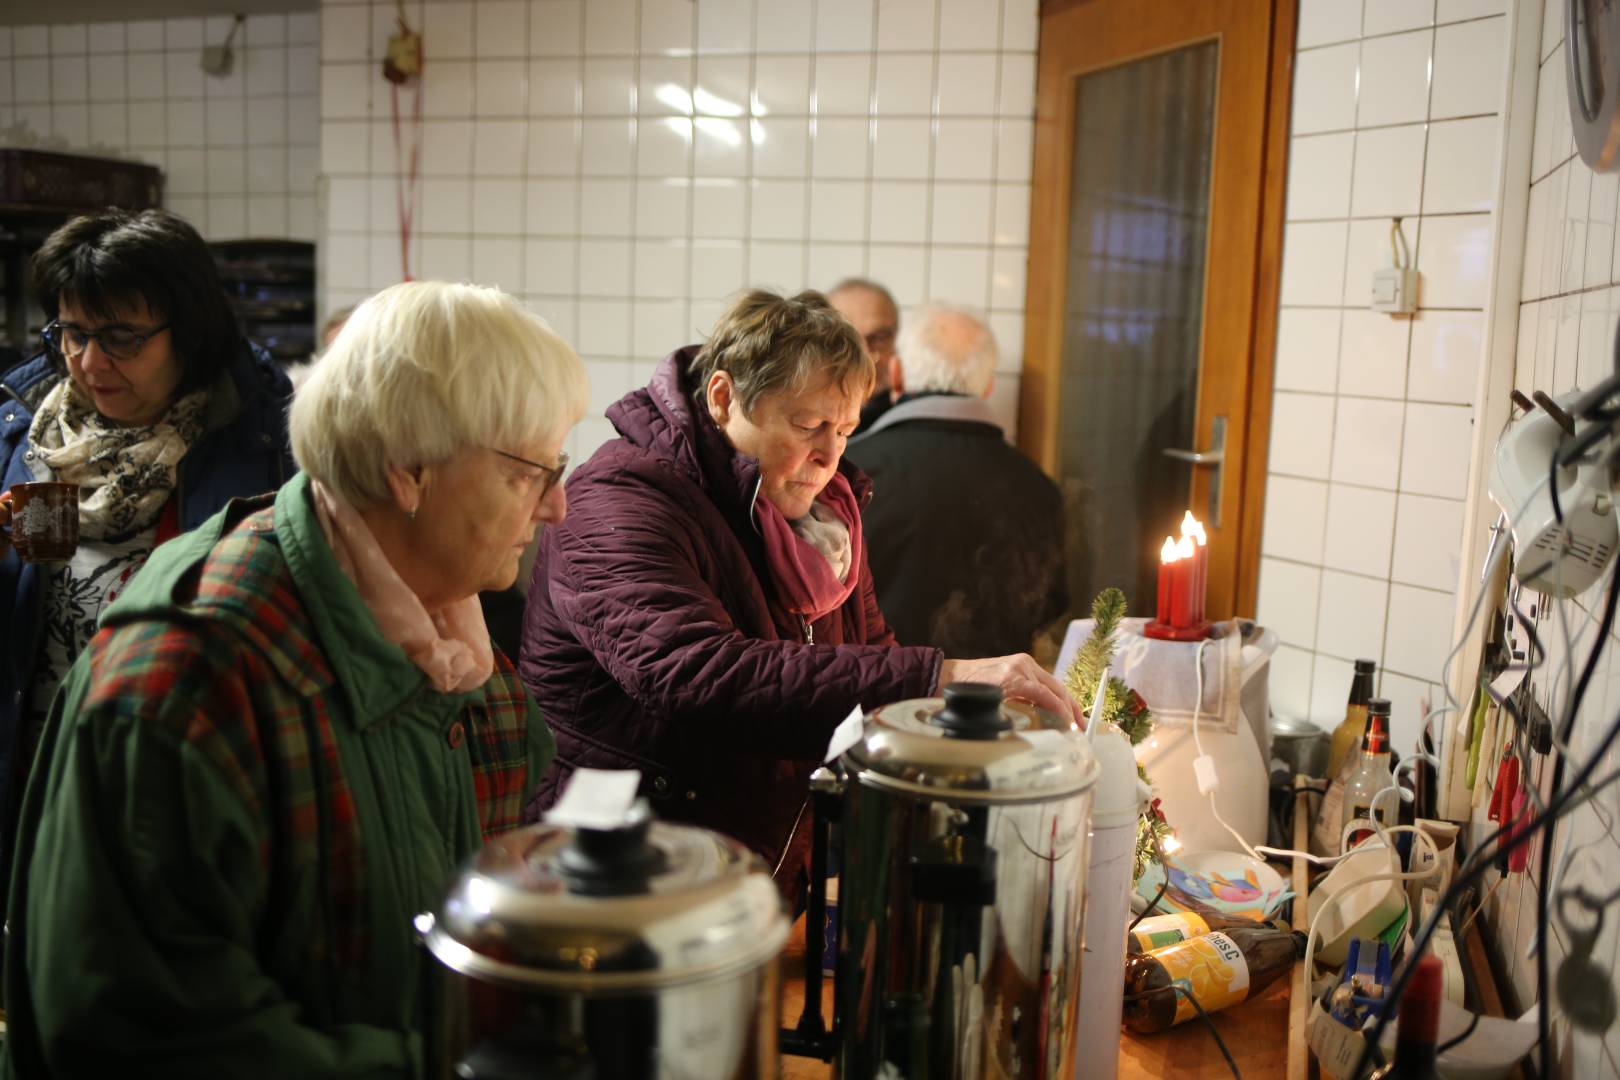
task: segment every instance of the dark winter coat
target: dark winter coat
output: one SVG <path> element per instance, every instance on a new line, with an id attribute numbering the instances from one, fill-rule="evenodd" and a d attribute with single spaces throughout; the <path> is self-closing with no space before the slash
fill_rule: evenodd
<path id="1" fill-rule="evenodd" d="M 210 390 L 205 432 L 178 463 L 176 495 L 179 529 L 192 531 L 233 499 L 276 490 L 296 471 L 289 449 L 286 412 L 292 386 L 283 370 L 263 351 L 244 342 L 239 353 L 226 361 Z M 31 762 L 15 760 L 39 647 L 42 595 L 36 566 L 22 562 L 10 547 L 0 557 L 0 714 L 0 801 L 8 825 Z M 28 435 L 37 406 L 67 374 L 61 364 L 44 352 L 0 375 L 0 491 L 36 479 Z"/>
<path id="2" fill-rule="evenodd" d="M 784 609 L 771 582 L 752 509 L 760 487 L 757 462 L 733 450 L 706 411 L 695 408 L 685 377 L 696 346 L 663 359 L 649 385 L 622 398 L 606 413 L 621 436 L 603 445 L 568 482 L 568 518 L 545 531 L 529 593 L 519 671 L 535 699 L 546 702 L 558 754 L 531 807 L 531 814 L 551 805 L 576 767 L 637 769 L 660 817 L 702 825 L 739 838 L 788 877 L 796 874 L 807 828 L 798 829 L 792 858 L 784 858 L 806 802 L 806 782 L 839 722 L 855 705 L 869 707 L 935 692 L 943 655 L 933 648 L 898 648 L 878 608 L 868 567 L 861 565 L 862 583 L 840 609 L 810 624 Z M 847 463 L 839 466 L 861 501 L 870 495 L 870 483 Z"/>
<path id="3" fill-rule="evenodd" d="M 1064 517 L 1060 490 L 1036 465 L 1007 443 L 984 401 L 959 395 L 931 394 L 903 399 L 848 445 L 846 458 L 870 476 L 878 497 L 863 512 L 864 534 L 881 610 L 903 644 L 936 646 L 952 657 L 974 658 L 1029 651 L 1034 633 L 1063 614 L 1068 604 L 1064 558 Z"/>

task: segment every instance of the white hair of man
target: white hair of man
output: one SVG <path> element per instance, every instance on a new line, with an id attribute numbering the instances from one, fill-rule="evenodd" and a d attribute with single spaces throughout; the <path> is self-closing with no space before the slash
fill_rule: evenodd
<path id="1" fill-rule="evenodd" d="M 573 425 L 588 407 L 588 382 L 580 359 L 543 319 L 497 288 L 439 282 L 410 282 L 385 289 L 358 306 L 295 395 L 289 416 L 290 442 L 298 466 L 356 507 L 370 506 L 388 499 L 387 467 L 437 464 L 476 444 L 499 449 L 553 438 Z"/>
<path id="2" fill-rule="evenodd" d="M 918 310 L 905 321 L 898 337 L 897 352 L 903 375 L 905 393 L 944 392 L 983 397 L 988 394 L 999 359 L 999 353 L 993 334 L 971 310 L 946 304 L 929 304 Z"/>

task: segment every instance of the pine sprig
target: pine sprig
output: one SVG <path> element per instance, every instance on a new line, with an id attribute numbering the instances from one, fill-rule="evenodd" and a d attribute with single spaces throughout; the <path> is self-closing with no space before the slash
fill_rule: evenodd
<path id="1" fill-rule="evenodd" d="M 1115 633 L 1127 610 L 1126 596 L 1118 588 L 1108 587 L 1098 594 L 1092 605 L 1093 628 L 1089 637 L 1082 645 L 1065 676 L 1066 687 L 1089 717 L 1099 681 L 1113 660 L 1116 650 Z M 1153 730 L 1151 713 L 1143 699 L 1120 678 L 1109 676 L 1101 716 L 1103 720 L 1117 724 L 1135 746 Z"/>
<path id="2" fill-rule="evenodd" d="M 1093 601 L 1091 613 L 1095 625 L 1065 674 L 1065 686 L 1085 713 L 1090 716 L 1098 686 L 1116 654 L 1116 632 L 1127 611 L 1126 596 L 1117 588 L 1110 587 L 1101 591 Z M 1110 674 L 1104 685 L 1104 700 L 1100 715 L 1102 721 L 1116 724 L 1126 735 L 1133 746 L 1145 740 L 1153 729 L 1153 718 L 1145 700 L 1122 680 Z M 1133 880 L 1140 877 L 1147 860 L 1154 857 L 1159 844 L 1173 833 L 1155 799 L 1153 809 L 1139 818 Z M 1149 780 L 1139 764 L 1137 774 L 1145 781 Z"/>
<path id="3" fill-rule="evenodd" d="M 1088 638 L 1081 646 L 1067 673 L 1066 682 L 1071 693 L 1087 712 L 1091 708 L 1094 694 L 1100 678 L 1111 662 L 1115 652 L 1114 634 L 1126 610 L 1126 599 L 1122 591 L 1117 588 L 1109 587 L 1100 592 L 1093 601 L 1091 609 L 1094 626 Z"/>

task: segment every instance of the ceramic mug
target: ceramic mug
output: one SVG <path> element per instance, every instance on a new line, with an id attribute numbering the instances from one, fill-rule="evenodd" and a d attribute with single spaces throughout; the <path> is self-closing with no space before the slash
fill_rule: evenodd
<path id="1" fill-rule="evenodd" d="M 11 489 L 11 540 L 21 560 L 32 563 L 64 562 L 72 558 L 79 541 L 78 485 L 58 482 L 30 482 L 15 484 Z"/>

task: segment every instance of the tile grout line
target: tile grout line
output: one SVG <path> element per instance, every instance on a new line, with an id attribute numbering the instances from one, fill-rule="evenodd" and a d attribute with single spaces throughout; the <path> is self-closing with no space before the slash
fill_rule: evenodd
<path id="1" fill-rule="evenodd" d="M 987 219 L 987 254 L 988 262 L 982 309 L 988 311 L 995 293 L 996 259 L 995 242 L 997 227 L 996 219 L 997 187 L 999 180 L 1000 159 L 999 146 L 1001 126 L 998 121 L 991 126 L 991 178 L 988 184 L 990 204 Z M 1003 47 L 1007 0 L 1000 0 L 996 5 L 996 45 L 993 91 L 993 112 L 998 118 L 1002 110 L 1001 90 L 1005 72 Z"/>
<path id="2" fill-rule="evenodd" d="M 933 20 L 931 41 L 930 108 L 927 170 L 926 168 L 924 221 L 930 252 L 933 245 L 933 226 L 937 161 L 939 152 L 941 119 L 939 115 L 940 95 L 941 44 L 943 16 L 943 4 L 936 1 L 933 5 Z M 933 260 L 924 255 L 921 294 L 917 299 L 918 304 L 929 303 L 933 298 Z"/>
<path id="3" fill-rule="evenodd" d="M 1388 644 L 1394 597 L 1394 565 L 1399 527 L 1407 432 L 1412 421 L 1410 395 L 1411 365 L 1411 345 L 1416 314 L 1412 318 L 1403 320 L 1405 334 L 1400 434 L 1397 438 L 1396 472 L 1385 579 L 1385 608 L 1379 643 L 1380 663 L 1380 689 L 1384 672 L 1388 666 Z M 1423 207 L 1427 188 L 1427 167 L 1432 121 L 1427 121 L 1423 130 L 1423 147 L 1420 159 L 1418 206 Z M 1425 106 L 1425 117 L 1432 116 L 1434 88 L 1433 62 L 1438 46 L 1438 27 L 1431 30 Z M 1416 235 L 1407 257 L 1410 266 L 1416 272 L 1421 252 L 1423 218 L 1420 213 L 1415 229 Z M 1401 218 L 1393 220 L 1395 230 L 1400 229 Z M 1454 610 L 1457 602 L 1454 596 L 1452 604 Z M 1417 284 L 1421 293 L 1421 278 Z"/>
<path id="4" fill-rule="evenodd" d="M 867 130 L 866 165 L 863 184 L 865 199 L 861 236 L 861 276 L 870 280 L 874 274 L 871 269 L 872 247 L 872 226 L 876 188 L 876 149 L 878 114 L 881 107 L 878 92 L 880 53 L 878 49 L 881 30 L 880 8 L 877 3 L 872 3 L 871 44 L 866 120 Z"/>
<path id="5" fill-rule="evenodd" d="M 706 333 L 693 326 L 693 294 L 696 290 L 697 275 L 696 172 L 696 119 L 695 114 L 687 123 L 692 137 L 686 148 L 685 159 L 686 200 L 687 212 L 684 234 L 687 248 L 686 258 L 688 278 L 684 307 L 682 339 L 688 341 L 700 340 Z M 698 4 L 692 3 L 689 30 L 692 47 L 687 60 L 688 80 L 695 94 L 699 78 L 698 52 L 700 25 Z M 748 66 L 748 80 L 745 112 L 751 123 L 753 118 L 756 63 L 751 57 Z M 641 354 L 637 343 L 632 336 L 632 351 L 636 353 L 635 362 L 646 363 L 650 360 Z M 753 24 L 758 11 L 750 10 L 750 40 L 754 34 Z M 638 176 L 641 170 L 638 152 L 637 166 Z"/>
<path id="6" fill-rule="evenodd" d="M 1332 48 L 1338 48 L 1368 40 L 1377 40 L 1452 27 L 1486 22 L 1492 19 L 1505 18 L 1505 11 L 1491 14 L 1451 20 L 1441 22 L 1436 18 L 1425 24 L 1398 30 L 1383 31 L 1358 37 L 1326 42 L 1320 42 L 1306 46 L 1296 46 L 1295 54 L 1321 51 Z M 1363 8 L 1362 24 L 1365 25 L 1365 8 Z"/>
<path id="7" fill-rule="evenodd" d="M 1497 110 L 1482 112 L 1461 114 L 1430 119 L 1393 121 L 1366 125 L 1303 131 L 1291 129 L 1289 133 L 1290 140 L 1299 139 L 1310 139 L 1372 131 L 1379 131 L 1418 126 L 1433 123 L 1448 124 L 1458 122 L 1496 117 L 1500 115 Z"/>
<path id="8" fill-rule="evenodd" d="M 1334 346 L 1334 412 L 1329 445 L 1327 468 L 1330 479 L 1336 455 L 1340 421 L 1340 412 L 1338 392 L 1343 359 L 1344 318 L 1342 312 L 1338 318 Z M 1325 574 L 1319 571 L 1311 632 L 1312 674 L 1308 703 L 1314 701 L 1316 688 L 1316 660 L 1322 623 Z M 1331 508 L 1326 505 L 1326 500 L 1331 494 L 1331 480 L 1324 494 L 1323 532 L 1316 554 L 1318 561 L 1325 562 Z M 1341 281 L 1339 300 L 1344 300 L 1344 289 L 1350 263 L 1349 228 L 1346 223 L 1344 252 L 1341 258 Z M 1358 38 L 1354 115 L 1358 117 L 1361 103 L 1361 46 Z M 1352 142 L 1349 169 L 1353 178 L 1361 139 L 1358 131 Z M 1347 211 L 1354 203 L 1353 181 L 1347 197 Z"/>

